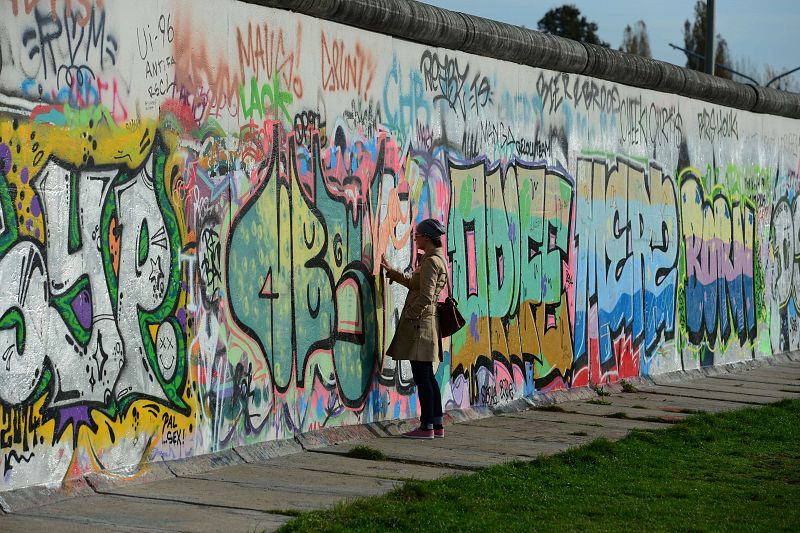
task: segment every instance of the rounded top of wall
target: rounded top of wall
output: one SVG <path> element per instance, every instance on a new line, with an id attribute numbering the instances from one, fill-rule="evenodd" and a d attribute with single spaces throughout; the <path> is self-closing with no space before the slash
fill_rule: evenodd
<path id="1" fill-rule="evenodd" d="M 241 0 L 246 2 L 288 10 L 412 41 L 536 67 L 581 74 L 637 87 L 676 94 L 748 111 L 800 119 L 800 95 L 764 87 L 742 84 L 675 65 L 560 37 L 513 25 L 436 7 L 412 0 L 328 0 L 324 3 L 313 0 Z"/>

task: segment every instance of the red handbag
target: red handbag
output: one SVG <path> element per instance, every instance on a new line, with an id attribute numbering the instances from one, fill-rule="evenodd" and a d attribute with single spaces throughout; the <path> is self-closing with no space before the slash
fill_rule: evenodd
<path id="1" fill-rule="evenodd" d="M 465 319 L 459 311 L 457 302 L 452 297 L 452 288 L 445 264 L 445 273 L 447 277 L 448 293 L 448 297 L 443 301 L 437 303 L 437 315 L 439 326 L 439 333 L 441 338 L 445 338 L 451 336 L 464 327 L 466 323 Z"/>
<path id="2" fill-rule="evenodd" d="M 453 298 L 448 296 L 444 301 L 437 303 L 437 314 L 439 325 L 440 338 L 445 338 L 451 336 L 464 327 L 466 321 L 458 309 L 457 303 Z"/>

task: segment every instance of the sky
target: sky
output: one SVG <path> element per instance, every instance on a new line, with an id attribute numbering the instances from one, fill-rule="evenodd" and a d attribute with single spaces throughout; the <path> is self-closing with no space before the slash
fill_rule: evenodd
<path id="1" fill-rule="evenodd" d="M 588 20 L 598 23 L 598 37 L 619 49 L 625 27 L 641 19 L 647 26 L 653 58 L 685 66 L 685 54 L 669 47 L 670 43 L 683 47 L 683 24 L 686 19 L 693 20 L 695 0 L 466 0 L 422 0 L 426 3 L 452 10 L 536 29 L 538 20 L 550 9 L 568 3 L 575 5 Z M 757 70 L 757 74 L 742 72 L 758 79 L 763 76 L 763 66 L 768 63 L 780 73 L 800 66 L 800 0 L 716 0 L 716 32 L 726 39 L 733 62 L 746 58 L 750 68 Z M 793 76 L 800 81 L 799 72 Z"/>

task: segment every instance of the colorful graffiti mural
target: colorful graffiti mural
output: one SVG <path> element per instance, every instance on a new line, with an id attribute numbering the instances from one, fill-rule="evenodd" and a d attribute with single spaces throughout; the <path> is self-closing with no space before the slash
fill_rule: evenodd
<path id="1" fill-rule="evenodd" d="M 576 361 L 589 371 L 589 378 L 583 373 L 580 383 L 614 381 L 619 378 L 648 374 L 658 346 L 674 338 L 678 245 L 678 215 L 675 182 L 657 164 L 650 162 L 646 165 L 620 157 L 609 161 L 604 157 L 578 159 L 579 209 L 575 247 L 577 251 L 576 280 Z"/>
<path id="2" fill-rule="evenodd" d="M 120 1 L 12 1 L 0 6 L 0 283 L 0 491 L 42 483 L 69 483 L 89 472 L 136 477 L 150 462 L 188 457 L 334 426 L 415 417 L 418 400 L 408 364 L 385 356 L 405 300 L 405 290 L 378 275 L 381 255 L 400 271 L 411 272 L 419 257 L 412 238 L 414 222 L 433 216 L 444 223 L 452 289 L 469 325 L 443 344 L 444 360 L 435 370 L 447 409 L 494 405 L 547 391 L 609 383 L 625 378 L 771 356 L 800 347 L 800 146 L 796 123 L 575 75 L 524 67 L 399 40 L 261 6 L 231 2 L 224 22 L 186 0 L 132 4 Z"/>
<path id="3" fill-rule="evenodd" d="M 702 348 L 701 364 L 705 366 L 713 364 L 713 350 L 718 344 L 724 347 L 734 335 L 741 345 L 755 341 L 756 337 L 754 270 L 755 210 L 751 202 L 746 199 L 731 202 L 719 186 L 709 198 L 705 194 L 703 185 L 695 171 L 688 169 L 682 173 L 680 191 L 685 276 L 683 294 L 685 308 L 693 310 L 686 313 L 685 326 L 689 344 Z"/>

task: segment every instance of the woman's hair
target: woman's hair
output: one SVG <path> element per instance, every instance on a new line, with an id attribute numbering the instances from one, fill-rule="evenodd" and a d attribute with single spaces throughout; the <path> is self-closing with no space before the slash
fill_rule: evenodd
<path id="1" fill-rule="evenodd" d="M 427 237 L 429 238 L 435 248 L 441 248 L 442 246 L 442 241 L 440 237 L 438 238 Z"/>

